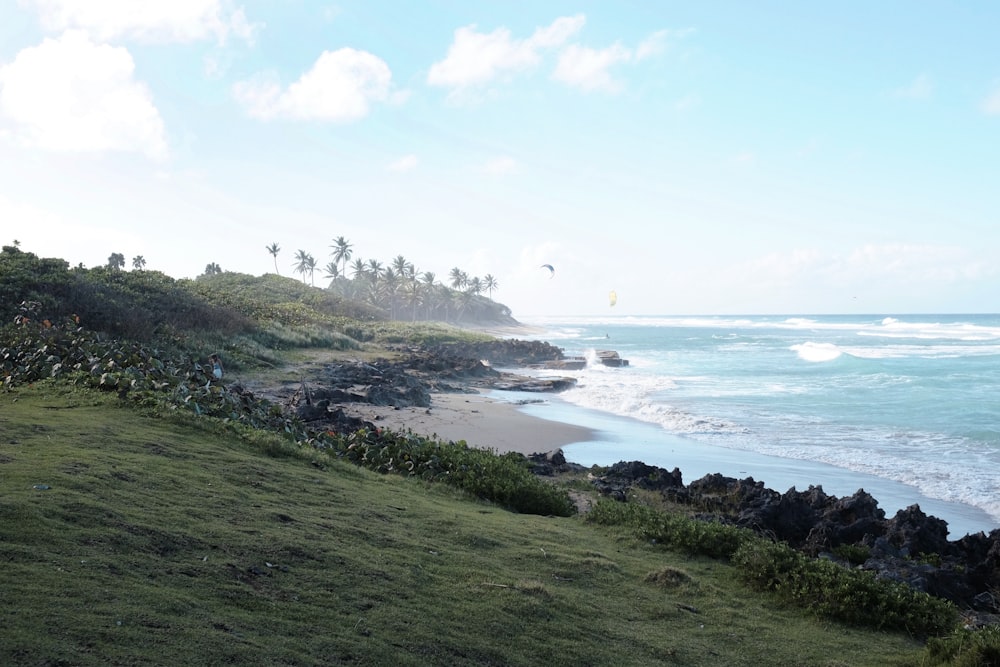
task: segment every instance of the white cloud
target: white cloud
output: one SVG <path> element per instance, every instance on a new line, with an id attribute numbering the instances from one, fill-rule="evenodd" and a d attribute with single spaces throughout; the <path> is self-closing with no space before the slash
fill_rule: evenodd
<path id="1" fill-rule="evenodd" d="M 636 49 L 635 57 L 637 61 L 661 54 L 665 49 L 665 43 L 669 33 L 667 30 L 661 30 L 654 33 L 642 41 Z"/>
<path id="2" fill-rule="evenodd" d="M 485 172 L 492 175 L 499 176 L 516 173 L 517 169 L 517 162 L 512 158 L 506 156 L 502 156 L 487 161 L 483 167 Z"/>
<path id="3" fill-rule="evenodd" d="M 933 91 L 933 84 L 930 78 L 925 74 L 919 74 L 911 83 L 906 86 L 896 89 L 892 93 L 894 97 L 908 99 L 926 99 L 930 97 Z"/>
<path id="4" fill-rule="evenodd" d="M 581 14 L 570 17 L 561 17 L 557 19 L 549 26 L 537 29 L 527 43 L 538 48 L 554 48 L 560 46 L 581 30 L 585 24 L 586 20 L 585 16 Z"/>
<path id="5" fill-rule="evenodd" d="M 1000 87 L 998 87 L 989 94 L 982 104 L 982 108 L 983 112 L 989 115 L 1000 115 Z"/>
<path id="6" fill-rule="evenodd" d="M 493 81 L 515 73 L 534 69 L 541 65 L 544 51 L 561 48 L 552 79 L 586 91 L 618 92 L 623 85 L 611 77 L 610 70 L 615 64 L 636 63 L 661 53 L 665 50 L 670 31 L 662 30 L 652 33 L 633 50 L 616 43 L 606 48 L 598 49 L 567 43 L 585 26 L 585 15 L 558 18 L 549 26 L 539 28 L 527 39 L 516 39 L 507 28 L 501 27 L 489 33 L 479 32 L 475 25 L 458 28 L 444 60 L 434 63 L 428 72 L 427 81 L 428 85 L 452 88 L 451 99 L 476 99 L 468 90 L 483 87 Z M 679 31 L 677 35 L 682 36 L 690 31 Z"/>
<path id="7" fill-rule="evenodd" d="M 614 80 L 611 76 L 609 70 L 613 65 L 630 62 L 634 54 L 628 49 L 618 44 L 602 49 L 594 49 L 572 45 L 563 50 L 559 57 L 558 63 L 552 77 L 558 81 L 588 91 L 597 91 L 616 92 L 622 88 L 622 84 Z"/>
<path id="8" fill-rule="evenodd" d="M 29 145 L 53 151 L 137 151 L 158 159 L 167 155 L 164 125 L 147 85 L 134 79 L 134 62 L 126 48 L 94 43 L 81 31 L 69 31 L 56 39 L 45 39 L 40 45 L 22 50 L 11 63 L 0 68 L 0 116 L 12 120 L 16 126 L 14 135 Z"/>
<path id="9" fill-rule="evenodd" d="M 99 41 L 120 38 L 129 38 L 153 42 L 189 42 L 214 38 L 223 44 L 231 35 L 251 42 L 260 25 L 249 23 L 242 8 L 233 8 L 229 0 L 172 0 L 168 2 L 152 0 L 22 0 L 37 7 L 43 27 L 58 33 L 68 29 L 82 29 Z"/>
<path id="10" fill-rule="evenodd" d="M 419 162 L 417 156 L 412 154 L 409 154 L 401 157 L 389 164 L 388 170 L 395 172 L 406 172 L 414 170 L 418 166 Z"/>
<path id="11" fill-rule="evenodd" d="M 635 64 L 662 53 L 666 47 L 666 41 L 672 32 L 665 30 L 661 30 L 651 34 L 634 49 L 629 48 L 617 43 L 602 49 L 597 49 L 575 45 L 568 46 L 560 53 L 557 65 L 552 75 L 553 79 L 588 92 L 599 91 L 615 93 L 623 89 L 623 84 L 612 77 L 610 68 L 622 64 Z M 683 36 L 690 31 L 679 31 L 676 35 Z"/>
<path id="12" fill-rule="evenodd" d="M 427 81 L 428 85 L 460 88 L 485 84 L 506 73 L 530 69 L 538 66 L 541 61 L 540 50 L 559 47 L 581 29 L 586 21 L 582 14 L 572 17 L 560 17 L 549 26 L 537 29 L 529 39 L 514 39 L 509 30 L 501 27 L 490 33 L 477 32 L 475 25 L 459 28 L 444 60 L 434 63 L 429 70 Z"/>
<path id="13" fill-rule="evenodd" d="M 348 122 L 368 116 L 372 103 L 390 99 L 391 71 L 384 61 L 369 53 L 349 48 L 343 48 L 336 51 L 324 51 L 310 70 L 301 76 L 299 80 L 283 89 L 274 76 L 260 75 L 251 80 L 237 83 L 233 87 L 234 96 L 246 106 L 250 115 L 260 119 L 284 118 L 325 120 L 336 122 Z"/>

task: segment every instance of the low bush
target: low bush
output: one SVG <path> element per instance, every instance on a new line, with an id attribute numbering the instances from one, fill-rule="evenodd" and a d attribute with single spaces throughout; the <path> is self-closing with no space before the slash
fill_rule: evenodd
<path id="1" fill-rule="evenodd" d="M 543 481 L 532 473 L 524 456 L 514 453 L 499 455 L 489 450 L 471 448 L 464 441 L 444 443 L 408 432 L 402 433 L 380 429 L 374 430 L 362 429 L 345 437 L 328 431 L 316 443 L 318 447 L 332 449 L 336 455 L 378 472 L 403 474 L 446 483 L 484 500 L 490 501 L 517 512 L 544 515 L 569 516 L 575 512 L 575 507 L 567 492 Z"/>
<path id="2" fill-rule="evenodd" d="M 587 518 L 600 524 L 625 526 L 642 540 L 656 543 L 673 550 L 731 560 L 745 581 L 756 588 L 771 592 L 787 603 L 807 609 L 822 617 L 853 625 L 885 630 L 905 631 L 915 636 L 938 636 L 954 628 L 958 619 L 957 610 L 951 603 L 911 588 L 901 583 L 878 579 L 870 572 L 846 568 L 832 561 L 811 558 L 783 543 L 775 543 L 746 529 L 669 514 L 635 502 L 623 503 L 602 499 Z"/>
<path id="3" fill-rule="evenodd" d="M 832 550 L 835 556 L 853 565 L 861 565 L 869 559 L 871 554 L 871 549 L 867 546 L 855 544 L 840 544 Z"/>
<path id="4" fill-rule="evenodd" d="M 588 520 L 607 525 L 622 525 L 631 528 L 640 539 L 659 544 L 673 550 L 695 555 L 701 555 L 727 560 L 743 542 L 754 537 L 752 531 L 715 522 L 693 520 L 680 515 L 666 513 L 645 505 L 632 502 L 624 503 L 601 499 L 588 515 Z"/>
<path id="5" fill-rule="evenodd" d="M 953 667 L 991 667 L 1000 665 L 1000 625 L 977 630 L 960 629 L 948 636 L 930 639 L 927 644 L 927 655 L 930 661 L 927 665 L 949 665 Z"/>

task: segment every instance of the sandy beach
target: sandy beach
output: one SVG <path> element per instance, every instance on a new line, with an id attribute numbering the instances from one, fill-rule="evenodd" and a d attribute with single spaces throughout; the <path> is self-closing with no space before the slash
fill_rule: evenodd
<path id="1" fill-rule="evenodd" d="M 714 472 L 738 478 L 750 476 L 779 491 L 795 487 L 802 490 L 815 483 L 834 495 L 847 496 L 862 488 L 871 493 L 891 517 L 899 509 L 917 502 L 926 513 L 948 520 L 952 538 L 994 527 L 994 521 L 979 509 L 963 504 L 927 498 L 911 487 L 895 482 L 819 463 L 773 457 L 736 450 L 702 446 L 686 439 L 661 432 L 656 426 L 580 410 L 542 395 L 542 403 L 523 406 L 482 393 L 433 393 L 430 408 L 418 407 L 397 408 L 358 403 L 341 405 L 345 412 L 384 427 L 448 441 L 465 440 L 470 446 L 493 450 L 498 453 L 515 452 L 528 455 L 563 449 L 568 459 L 586 465 L 610 465 L 621 460 L 639 460 L 671 469 L 676 466 L 682 470 L 686 483 Z M 654 442 L 666 447 L 670 461 L 660 461 L 645 447 Z M 543 411 L 548 418 L 535 416 Z"/>
<path id="2" fill-rule="evenodd" d="M 494 399 L 480 393 L 463 394 L 436 393 L 432 395 L 430 408 L 416 407 L 397 408 L 365 404 L 343 405 L 346 413 L 394 430 L 409 430 L 419 435 L 454 441 L 464 440 L 471 446 L 493 450 L 499 453 L 516 452 L 527 455 L 552 451 L 573 443 L 587 441 L 593 439 L 593 431 L 584 427 L 549 420 L 525 414 L 513 403 Z"/>

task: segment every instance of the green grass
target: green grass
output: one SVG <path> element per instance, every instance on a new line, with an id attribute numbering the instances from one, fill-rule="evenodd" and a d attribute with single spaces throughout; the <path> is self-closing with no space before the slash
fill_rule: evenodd
<path id="1" fill-rule="evenodd" d="M 163 419 L 119 407 L 111 396 L 36 385 L 0 395 L 0 664 L 142 665 L 233 664 L 268 665 L 919 665 L 923 646 L 904 635 L 875 633 L 822 622 L 746 588 L 733 568 L 714 559 L 686 557 L 633 539 L 624 528 L 597 527 L 578 516 L 563 518 L 517 515 L 469 498 L 444 485 L 368 472 L 346 463 L 321 459 L 311 450 L 296 451 L 265 434 L 244 440 L 209 420 L 185 416 Z"/>

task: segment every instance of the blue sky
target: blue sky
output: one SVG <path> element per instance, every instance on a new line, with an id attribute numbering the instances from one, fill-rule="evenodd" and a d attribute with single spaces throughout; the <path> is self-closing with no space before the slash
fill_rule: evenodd
<path id="1" fill-rule="evenodd" d="M 195 277 L 210 263 L 255 276 L 275 270 L 267 245 L 279 243 L 278 271 L 292 276 L 295 252 L 305 250 L 326 266 L 334 237 L 348 238 L 355 258 L 388 263 L 399 254 L 444 282 L 453 267 L 500 282 L 495 295 L 521 319 L 544 315 L 1000 312 L 1000 40 L 1000 4 L 992 2 L 864 2 L 478 1 L 472 0 L 307 2 L 0 0 L 0 241 L 35 253 L 96 267 L 115 251 L 175 277 Z M 606 295 L 614 288 L 620 298 L 612 310 Z"/>

